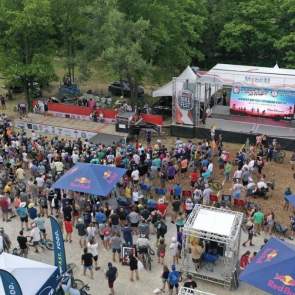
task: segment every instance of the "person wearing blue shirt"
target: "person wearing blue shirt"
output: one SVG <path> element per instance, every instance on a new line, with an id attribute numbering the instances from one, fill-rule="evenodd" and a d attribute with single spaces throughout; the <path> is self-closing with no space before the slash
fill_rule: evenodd
<path id="1" fill-rule="evenodd" d="M 24 202 L 20 203 L 20 205 L 16 210 L 17 213 L 20 218 L 22 230 L 23 228 L 23 223 L 25 223 L 26 227 L 27 232 L 28 231 L 30 230 L 28 226 L 28 213 L 27 209 L 26 204 L 27 203 Z"/>
<path id="2" fill-rule="evenodd" d="M 169 294 L 172 294 L 175 287 L 176 291 L 176 294 L 178 294 L 179 283 L 181 278 L 181 275 L 179 271 L 176 271 L 176 269 L 175 265 L 172 265 L 171 271 L 168 276 L 168 280 L 169 290 Z"/>
<path id="3" fill-rule="evenodd" d="M 180 185 L 181 184 L 175 184 L 173 187 L 173 195 L 175 199 L 180 199 L 181 197 L 182 189 Z"/>
<path id="4" fill-rule="evenodd" d="M 35 208 L 33 203 L 30 203 L 28 206 L 28 214 L 30 219 L 33 220 L 36 218 L 37 218 L 37 209 Z"/>
<path id="5" fill-rule="evenodd" d="M 99 210 L 101 211 L 96 212 L 95 217 L 97 224 L 105 224 L 106 220 L 106 216 L 104 212 L 102 211 L 104 210 Z"/>
<path id="6" fill-rule="evenodd" d="M 208 159 L 206 158 L 201 161 L 201 165 L 204 169 L 204 167 L 208 167 L 209 163 Z"/>

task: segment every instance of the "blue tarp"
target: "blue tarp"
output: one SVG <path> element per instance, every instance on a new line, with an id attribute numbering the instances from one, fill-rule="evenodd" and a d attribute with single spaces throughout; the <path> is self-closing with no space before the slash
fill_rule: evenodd
<path id="1" fill-rule="evenodd" d="M 294 208 L 295 206 L 295 195 L 291 194 L 293 195 L 286 195 L 285 198 L 286 199 L 288 200 L 289 204 L 293 206 Z"/>
<path id="2" fill-rule="evenodd" d="M 64 189 L 72 191 L 81 192 L 93 195 L 103 196 L 107 196 L 113 189 L 119 181 L 122 176 L 126 173 L 126 169 L 119 168 L 111 166 L 105 166 L 96 164 L 82 163 L 78 163 L 68 171 L 59 179 L 53 184 L 52 188 Z"/>
<path id="3" fill-rule="evenodd" d="M 240 275 L 240 280 L 248 283 L 271 294 L 282 294 L 295 295 L 295 247 L 292 245 L 275 238 L 271 238 L 263 248 L 261 249 L 253 260 Z"/>

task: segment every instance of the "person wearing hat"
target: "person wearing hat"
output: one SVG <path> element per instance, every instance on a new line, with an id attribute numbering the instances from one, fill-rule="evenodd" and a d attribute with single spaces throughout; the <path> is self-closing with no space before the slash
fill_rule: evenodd
<path id="1" fill-rule="evenodd" d="M 108 285 L 110 290 L 110 295 L 114 295 L 115 294 L 114 289 L 114 283 L 118 276 L 118 272 L 117 268 L 113 266 L 111 262 L 109 262 L 108 265 L 108 269 L 105 275 L 108 281 Z"/>

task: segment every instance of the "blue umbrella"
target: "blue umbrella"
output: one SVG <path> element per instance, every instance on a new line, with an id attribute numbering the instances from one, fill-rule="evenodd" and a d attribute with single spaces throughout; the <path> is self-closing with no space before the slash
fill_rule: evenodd
<path id="1" fill-rule="evenodd" d="M 52 185 L 52 188 L 64 189 L 72 191 L 81 192 L 93 195 L 103 196 L 107 196 L 114 188 L 119 181 L 122 176 L 126 173 L 126 169 L 118 168 L 117 167 L 100 165 L 87 163 L 78 163 L 68 171 L 59 179 Z"/>
<path id="2" fill-rule="evenodd" d="M 264 247 L 260 250 L 256 256 L 241 274 L 240 276 L 240 280 L 248 283 L 271 294 L 284 294 L 295 295 L 295 247 L 292 245 L 275 238 L 271 238 Z"/>

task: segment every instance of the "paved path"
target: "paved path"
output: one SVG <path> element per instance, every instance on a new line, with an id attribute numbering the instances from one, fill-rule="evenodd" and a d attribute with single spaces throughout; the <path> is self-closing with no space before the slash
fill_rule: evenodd
<path id="1" fill-rule="evenodd" d="M 129 280 L 129 268 L 118 263 L 115 264 L 119 271 L 119 276 L 115 285 L 117 295 L 144 295 L 153 294 L 153 290 L 161 286 L 161 278 L 160 278 L 162 267 L 155 261 L 153 261 L 152 270 L 151 272 L 140 272 L 140 280 L 132 283 Z M 108 262 L 111 261 L 111 252 L 104 250 L 99 243 L 99 263 L 102 268 L 94 273 L 94 280 L 91 280 L 89 276 L 83 278 L 82 269 L 80 265 L 80 259 L 82 251 L 79 245 L 76 232 L 75 230 L 72 244 L 66 243 L 67 263 L 73 262 L 78 265 L 78 269 L 75 272 L 75 276 L 90 284 L 91 289 L 90 291 L 92 295 L 105 295 L 109 294 L 106 280 L 104 276 Z M 198 285 L 198 289 L 218 295 L 236 294 L 243 295 L 261 295 L 266 293 L 260 291 L 245 284 L 241 283 L 239 289 L 234 291 L 230 291 L 227 289 L 213 284 L 200 281 L 197 281 Z M 16 238 L 20 228 L 20 224 L 18 218 L 14 218 L 12 222 L 6 223 L 4 225 L 5 230 L 9 235 L 15 247 L 16 245 Z M 29 258 L 51 264 L 53 264 L 53 252 L 46 250 L 43 253 L 41 249 L 41 252 L 37 254 L 32 251 L 29 252 Z M 168 222 L 168 231 L 166 243 L 170 244 L 171 236 L 176 234 L 175 226 Z M 251 247 L 250 251 L 258 250 L 263 241 L 263 237 L 254 238 L 255 247 Z M 171 261 L 168 256 L 165 262 L 169 265 L 171 265 Z M 48 233 L 50 233 L 49 220 L 47 222 Z M 241 254 L 248 248 L 241 247 Z M 155 236 L 151 237 L 155 242 Z M 3 222 L 0 222 L 2 227 Z M 168 293 L 166 289 L 166 294 Z"/>

